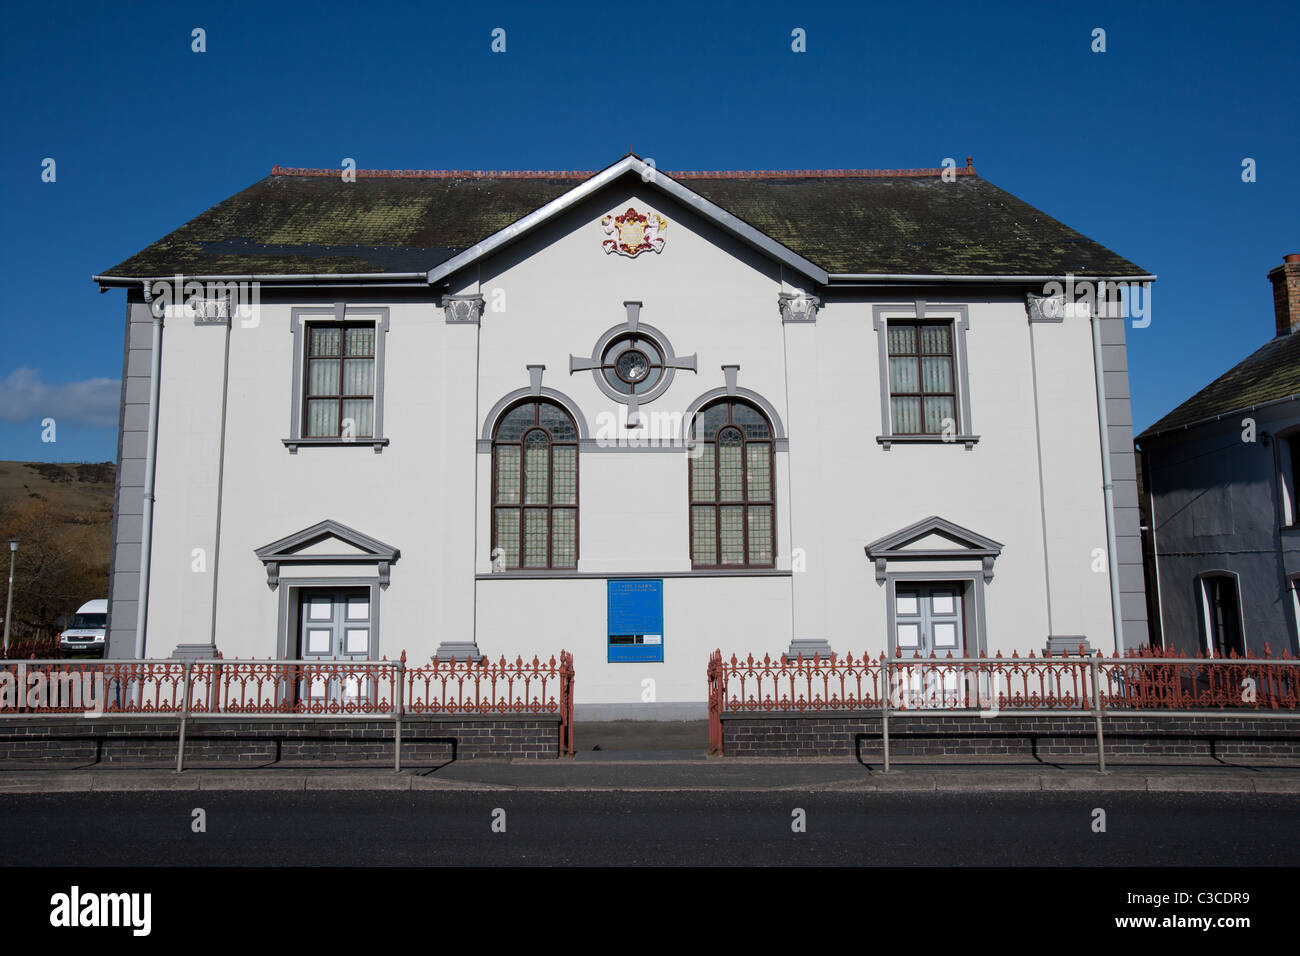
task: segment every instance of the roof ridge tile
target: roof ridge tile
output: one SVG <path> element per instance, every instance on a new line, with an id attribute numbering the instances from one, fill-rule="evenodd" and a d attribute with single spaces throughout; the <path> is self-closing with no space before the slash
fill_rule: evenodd
<path id="1" fill-rule="evenodd" d="M 948 169 L 941 167 L 934 168 L 785 170 L 661 171 L 673 179 L 810 179 L 867 178 L 916 178 L 941 177 Z M 402 179 L 585 179 L 599 174 L 597 170 L 403 170 L 357 169 L 351 171 L 357 178 Z M 342 177 L 343 169 L 288 167 L 275 164 L 270 172 L 271 176 L 314 177 Z M 973 164 L 968 156 L 966 167 L 953 167 L 950 172 L 959 176 L 976 176 Z"/>

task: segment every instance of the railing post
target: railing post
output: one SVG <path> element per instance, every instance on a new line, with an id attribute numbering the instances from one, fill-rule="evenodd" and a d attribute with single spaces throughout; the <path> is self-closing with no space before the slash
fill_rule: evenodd
<path id="1" fill-rule="evenodd" d="M 560 660 L 560 741 L 559 745 L 560 755 L 571 757 L 575 756 L 573 736 L 573 692 L 574 670 L 572 654 L 562 648 Z"/>
<path id="2" fill-rule="evenodd" d="M 890 772 L 889 708 L 891 695 L 889 675 L 889 656 L 887 651 L 882 655 L 881 662 L 882 694 L 881 699 L 883 762 L 883 772 Z"/>
<path id="3" fill-rule="evenodd" d="M 723 666 L 720 649 L 716 649 L 711 655 L 707 669 L 709 736 L 709 756 L 721 756 L 723 752 L 721 725 L 721 713 L 723 705 L 722 676 Z"/>
<path id="4" fill-rule="evenodd" d="M 222 665 L 219 651 L 218 650 L 215 664 L 211 667 L 211 676 L 208 689 L 208 697 L 209 701 L 208 708 L 210 713 L 220 713 L 222 709 L 222 702 L 221 681 Z"/>
<path id="5" fill-rule="evenodd" d="M 190 706 L 190 689 L 192 661 L 186 660 L 183 664 L 183 680 L 182 697 L 178 741 L 176 772 L 179 773 L 183 771 L 183 762 L 187 724 Z"/>
<path id="6" fill-rule="evenodd" d="M 401 767 L 402 727 L 402 715 L 404 711 L 404 691 L 405 651 L 403 650 L 401 658 L 397 661 L 395 674 L 396 686 L 393 698 L 393 715 L 395 727 L 394 740 L 394 773 L 400 773 Z"/>
<path id="7" fill-rule="evenodd" d="M 1089 659 L 1092 688 L 1092 699 L 1095 724 L 1099 773 L 1106 773 L 1104 750 L 1103 723 L 1100 699 L 1100 671 L 1098 655 L 1101 651 L 1097 651 Z"/>

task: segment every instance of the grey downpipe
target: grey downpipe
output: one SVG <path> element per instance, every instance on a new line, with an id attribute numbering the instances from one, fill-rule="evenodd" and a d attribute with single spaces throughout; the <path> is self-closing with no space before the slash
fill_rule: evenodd
<path id="1" fill-rule="evenodd" d="M 150 392 L 142 514 L 142 533 L 135 649 L 135 659 L 145 658 L 153 509 L 154 497 L 158 415 L 160 391 L 161 346 L 163 318 L 152 306 L 152 295 L 148 280 L 143 283 L 145 303 L 149 305 L 153 320 L 151 347 Z"/>
<path id="2" fill-rule="evenodd" d="M 1091 318 L 1098 414 L 1099 418 L 1105 519 L 1106 523 L 1108 566 L 1110 581 L 1112 616 L 1117 651 L 1122 654 L 1124 650 L 1117 556 L 1117 545 L 1115 528 L 1114 498 L 1110 454 L 1110 447 L 1102 354 L 1100 317 L 1095 309 Z"/>

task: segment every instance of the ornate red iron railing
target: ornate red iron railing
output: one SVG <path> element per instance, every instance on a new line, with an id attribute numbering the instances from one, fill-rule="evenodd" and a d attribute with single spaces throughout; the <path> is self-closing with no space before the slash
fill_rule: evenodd
<path id="1" fill-rule="evenodd" d="M 495 662 L 488 660 L 433 661 L 421 667 L 407 669 L 405 680 L 405 713 L 409 715 L 430 714 L 458 715 L 559 714 L 562 710 L 557 696 L 562 690 L 562 667 L 567 655 L 571 675 L 572 657 L 562 650 L 560 663 L 553 657 L 545 663 L 535 656 L 530 663 L 518 657 L 512 663 L 503 657 Z"/>
<path id="2" fill-rule="evenodd" d="M 524 660 L 434 661 L 420 667 L 406 667 L 405 652 L 398 661 L 175 660 L 60 660 L 0 661 L 0 716 L 90 712 L 121 715 L 226 716 L 400 717 L 430 714 L 454 716 L 559 715 L 568 751 L 572 753 L 572 715 L 573 655 L 562 650 L 559 661 Z"/>
<path id="3" fill-rule="evenodd" d="M 722 714 L 878 711 L 895 714 L 934 710 L 977 712 L 990 718 L 1000 713 L 1051 711 L 1099 715 L 1103 712 L 1181 712 L 1207 709 L 1240 714 L 1300 710 L 1300 661 L 1292 657 L 1183 657 L 1174 649 L 1144 648 L 1109 657 L 1098 655 L 981 657 L 969 658 L 904 656 L 805 658 L 772 657 L 723 660 L 720 650 L 713 653 L 708 666 L 710 753 L 722 753 Z"/>

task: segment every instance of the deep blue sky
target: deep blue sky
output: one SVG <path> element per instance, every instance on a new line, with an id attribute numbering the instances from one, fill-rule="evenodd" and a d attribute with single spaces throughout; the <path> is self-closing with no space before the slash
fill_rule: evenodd
<path id="1" fill-rule="evenodd" d="M 362 168 L 602 168 L 631 148 L 666 169 L 929 167 L 973 154 L 979 174 L 1158 275 L 1151 327 L 1128 332 L 1135 426 L 1144 427 L 1274 335 L 1268 270 L 1300 247 L 1300 191 L 1297 187 L 1300 6 L 1294 3 L 1128 3 L 918 4 L 763 2 L 727 5 L 628 2 L 495 4 L 277 3 L 33 4 L 8 9 L 0 47 L 3 147 L 0 151 L 0 255 L 9 296 L 0 347 L 0 459 L 111 460 L 116 454 L 117 383 L 121 376 L 124 292 L 100 295 L 89 279 L 280 165 L 332 167 L 353 156 Z M 42 443 L 39 420 L 49 414 L 58 420 L 57 443 Z M 490 30 L 507 29 L 507 53 L 490 53 Z M 191 53 L 192 28 L 207 30 L 207 53 Z M 807 53 L 789 49 L 794 27 L 807 30 Z M 1107 30 L 1107 53 L 1090 51 L 1094 27 Z M 44 157 L 57 160 L 57 182 L 40 182 Z M 1240 180 L 1244 157 L 1257 160 L 1258 182 Z"/>

